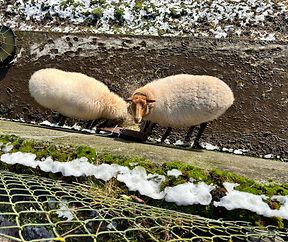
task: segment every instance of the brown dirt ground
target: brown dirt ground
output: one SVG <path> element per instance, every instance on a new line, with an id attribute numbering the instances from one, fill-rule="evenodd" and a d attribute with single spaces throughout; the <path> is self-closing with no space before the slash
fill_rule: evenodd
<path id="1" fill-rule="evenodd" d="M 125 98 L 129 96 L 135 88 L 157 78 L 179 73 L 204 74 L 216 76 L 224 80 L 232 89 L 235 95 L 235 103 L 222 117 L 210 124 L 203 137 L 206 142 L 223 147 L 235 149 L 249 149 L 249 155 L 259 156 L 272 153 L 286 159 L 288 158 L 288 81 L 288 64 L 286 60 L 288 55 L 288 45 L 284 42 L 266 43 L 268 42 L 228 39 L 222 40 L 198 38 L 186 38 L 102 35 L 53 33 L 43 32 L 16 32 L 17 36 L 18 55 L 14 64 L 8 68 L 0 70 L 0 80 L 1 84 L 0 95 L 0 117 L 23 119 L 28 122 L 33 121 L 54 120 L 55 114 L 50 111 L 38 106 L 30 96 L 28 90 L 28 81 L 33 72 L 42 68 L 53 67 L 65 70 L 82 72 L 106 83 L 109 88 Z M 185 130 L 173 131 L 171 138 L 172 142 L 184 137 Z M 158 126 L 152 138 L 157 138 L 165 131 Z"/>

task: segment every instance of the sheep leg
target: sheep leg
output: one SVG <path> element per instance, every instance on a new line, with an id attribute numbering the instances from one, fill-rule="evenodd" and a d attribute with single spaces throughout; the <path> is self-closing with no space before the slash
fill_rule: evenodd
<path id="1" fill-rule="evenodd" d="M 152 131 L 156 125 L 156 123 L 152 123 L 151 121 L 145 121 L 144 125 L 143 126 L 140 131 L 141 132 L 146 134 L 147 136 L 147 137 L 152 134 Z"/>
<path id="2" fill-rule="evenodd" d="M 143 125 L 142 126 L 140 131 L 144 133 L 147 132 L 148 129 L 151 124 L 151 121 L 147 121 L 149 120 L 145 121 Z"/>
<path id="3" fill-rule="evenodd" d="M 165 140 L 170 134 L 172 130 L 172 128 L 170 127 L 168 127 L 165 132 L 161 139 L 161 143 L 163 143 Z"/>
<path id="4" fill-rule="evenodd" d="M 195 127 L 196 126 L 191 126 L 188 131 L 184 140 L 184 142 L 183 146 L 190 146 L 190 143 L 191 137 L 194 131 Z"/>
<path id="5" fill-rule="evenodd" d="M 86 123 L 85 128 L 86 129 L 91 129 L 96 126 L 96 122 L 98 121 L 95 120 L 90 120 Z"/>
<path id="6" fill-rule="evenodd" d="M 57 121 L 56 121 L 59 126 L 63 126 L 65 123 L 66 117 L 61 114 L 59 114 L 57 118 Z"/>
<path id="7" fill-rule="evenodd" d="M 147 133 L 148 136 L 152 134 L 152 130 L 155 128 L 156 124 L 157 123 L 152 123 L 151 121 L 151 123 L 147 129 L 146 133 Z"/>
<path id="8" fill-rule="evenodd" d="M 202 148 L 200 145 L 199 141 L 203 133 L 207 126 L 207 122 L 200 124 L 200 127 L 198 132 L 194 141 L 193 148 L 197 148 L 198 149 Z"/>
<path id="9" fill-rule="evenodd" d="M 108 125 L 109 121 L 108 119 L 101 119 L 101 120 L 97 125 L 96 127 L 98 128 L 102 128 Z"/>

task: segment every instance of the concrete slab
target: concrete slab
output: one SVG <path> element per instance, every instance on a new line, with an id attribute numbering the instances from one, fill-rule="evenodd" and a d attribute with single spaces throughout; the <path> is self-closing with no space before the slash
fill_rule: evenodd
<path id="1" fill-rule="evenodd" d="M 260 181 L 266 181 L 271 179 L 283 183 L 288 183 L 288 163 L 275 160 L 271 160 L 247 156 L 230 154 L 222 152 L 218 152 L 202 150 L 198 151 L 181 149 L 176 147 L 170 147 L 146 143 L 138 143 L 120 139 L 89 134 L 83 134 L 66 131 L 68 132 L 43 127 L 30 125 L 21 123 L 4 121 L 0 121 L 0 122 L 0 134 L 13 134 L 23 138 L 33 139 L 47 141 L 64 144 L 73 144 L 77 145 L 82 144 L 92 146 L 100 153 L 109 152 L 116 155 L 138 156 L 143 157 L 153 162 L 178 161 L 185 162 L 204 169 L 218 168 L 226 171 L 230 171 L 248 178 Z"/>

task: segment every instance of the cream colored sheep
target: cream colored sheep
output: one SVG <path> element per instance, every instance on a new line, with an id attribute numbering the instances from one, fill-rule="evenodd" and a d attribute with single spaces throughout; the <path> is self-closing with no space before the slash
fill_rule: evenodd
<path id="1" fill-rule="evenodd" d="M 200 125 L 200 129 L 194 143 L 195 147 L 199 146 L 199 140 L 208 122 L 218 118 L 233 104 L 234 98 L 233 94 L 229 86 L 219 79 L 215 77 L 202 75 L 197 75 L 179 74 L 161 79 L 155 80 L 137 89 L 127 101 L 131 101 L 131 107 L 133 116 L 136 123 L 140 123 L 142 119 L 148 121 L 147 123 L 158 124 L 163 127 L 169 127 L 161 140 L 163 142 L 165 138 L 169 135 L 171 128 L 181 128 L 190 127 L 189 131 L 185 139 L 185 143 L 189 142 L 195 125 Z M 151 131 L 152 126 L 147 127 L 144 128 Z"/>
<path id="2" fill-rule="evenodd" d="M 36 71 L 31 77 L 29 84 L 29 90 L 32 97 L 41 105 L 54 111 L 56 111 L 65 116 L 82 120 L 95 120 L 100 118 L 109 119 L 126 119 L 128 114 L 127 109 L 127 104 L 121 97 L 110 91 L 105 84 L 93 78 L 83 74 L 75 72 L 67 72 L 56 69 L 48 68 Z"/>

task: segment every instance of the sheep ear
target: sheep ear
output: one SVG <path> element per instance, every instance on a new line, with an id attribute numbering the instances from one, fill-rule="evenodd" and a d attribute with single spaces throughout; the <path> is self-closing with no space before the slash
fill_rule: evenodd
<path id="1" fill-rule="evenodd" d="M 147 103 L 151 103 L 156 102 L 156 100 L 150 99 L 149 100 L 148 98 Z"/>
<path id="2" fill-rule="evenodd" d="M 132 97 L 130 97 L 125 100 L 125 101 L 130 102 L 132 101 Z"/>

